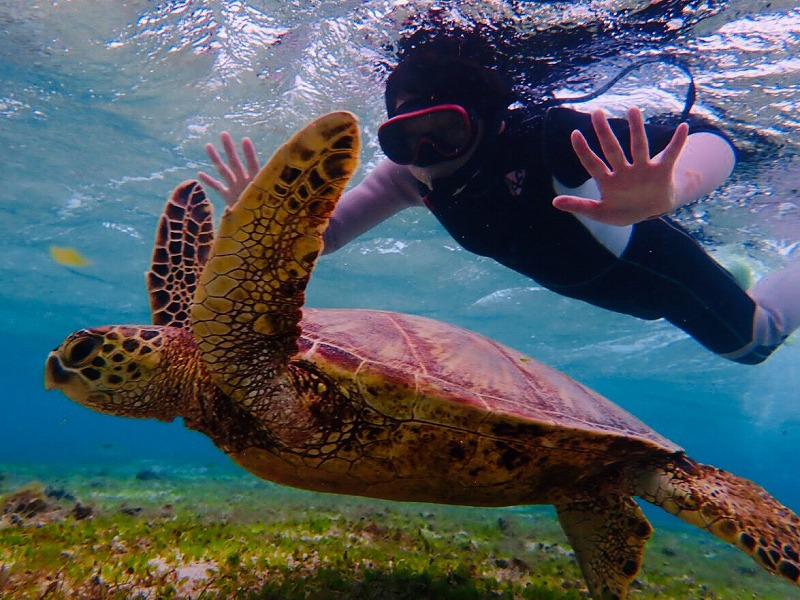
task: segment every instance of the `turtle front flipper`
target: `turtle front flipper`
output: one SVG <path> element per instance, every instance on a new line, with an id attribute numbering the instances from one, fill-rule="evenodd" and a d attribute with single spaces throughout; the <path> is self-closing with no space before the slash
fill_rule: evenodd
<path id="1" fill-rule="evenodd" d="M 588 586 L 591 597 L 598 600 L 621 600 L 627 597 L 627 590 L 640 568 L 645 545 L 652 532 L 652 528 L 638 504 L 630 497 L 600 498 L 596 500 L 570 503 L 556 506 L 558 518 L 574 550 L 580 567 Z"/>
<path id="2" fill-rule="evenodd" d="M 322 248 L 322 234 L 338 199 L 357 165 L 359 146 L 358 124 L 355 116 L 346 112 L 336 112 L 320 118 L 306 126 L 279 149 L 242 194 L 235 205 L 224 214 L 209 260 L 203 272 L 192 312 L 192 327 L 209 372 L 221 389 L 236 402 L 265 390 L 265 384 L 284 372 L 291 357 L 296 353 L 306 286 L 317 257 Z"/>
<path id="3" fill-rule="evenodd" d="M 183 328 L 189 327 L 190 313 L 200 275 L 209 255 L 213 238 L 213 209 L 199 183 L 195 181 L 187 181 L 177 186 L 166 203 L 157 228 L 150 270 L 145 274 L 150 303 L 153 324 Z"/>
<path id="4" fill-rule="evenodd" d="M 795 584 L 800 583 L 800 517 L 778 501 L 761 487 L 746 479 L 716 468 L 695 462 L 682 455 L 677 455 L 668 461 L 640 474 L 637 495 L 689 523 L 707 531 L 742 550 L 768 571 L 781 576 Z"/>

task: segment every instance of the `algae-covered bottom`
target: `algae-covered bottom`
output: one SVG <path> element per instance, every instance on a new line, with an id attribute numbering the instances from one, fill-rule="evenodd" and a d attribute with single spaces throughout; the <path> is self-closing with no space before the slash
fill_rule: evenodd
<path id="1" fill-rule="evenodd" d="M 104 598 L 400 599 L 480 599 L 487 598 L 586 599 L 585 584 L 551 509 L 545 508 L 479 509 L 385 502 L 298 492 L 236 474 L 142 468 L 89 473 L 59 473 L 0 467 L 0 598 Z M 669 531 L 658 523 L 641 572 L 632 589 L 631 598 L 772 598 L 785 600 L 797 592 L 783 582 L 764 573 L 745 556 L 710 537 L 680 530 Z"/>

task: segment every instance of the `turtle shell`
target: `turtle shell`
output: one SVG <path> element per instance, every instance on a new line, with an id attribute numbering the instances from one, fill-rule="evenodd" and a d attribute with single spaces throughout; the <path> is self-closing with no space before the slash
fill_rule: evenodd
<path id="1" fill-rule="evenodd" d="M 419 417 L 427 408 L 414 400 L 434 394 L 451 405 L 452 415 L 441 413 L 440 417 L 447 422 L 458 421 L 460 410 L 470 407 L 487 414 L 502 415 L 509 421 L 580 430 L 588 433 L 619 436 L 671 452 L 680 451 L 679 447 L 606 398 L 564 374 L 485 336 L 440 321 L 414 315 L 376 310 L 334 310 L 304 309 L 299 358 L 312 361 L 329 372 L 350 374 L 363 385 L 362 393 L 371 398 L 373 407 L 385 414 L 403 418 Z M 393 387 L 409 393 L 387 394 L 385 389 L 370 392 L 368 382 L 383 381 L 384 388 Z"/>
<path id="2" fill-rule="evenodd" d="M 619 493 L 625 470 L 633 464 L 681 451 L 680 448 L 607 399 L 561 373 L 479 334 L 424 317 L 373 310 L 303 309 L 299 350 L 290 367 L 301 379 L 300 394 L 312 407 L 314 427 L 300 426 L 309 437 L 287 452 L 251 447 L 228 452 L 239 464 L 269 480 L 316 490 L 402 500 L 477 505 L 502 505 L 552 503 L 596 493 L 604 486 Z"/>

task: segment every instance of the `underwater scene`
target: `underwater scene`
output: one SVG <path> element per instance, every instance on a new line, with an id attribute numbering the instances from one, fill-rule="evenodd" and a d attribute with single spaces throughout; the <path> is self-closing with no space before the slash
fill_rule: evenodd
<path id="1" fill-rule="evenodd" d="M 514 86 L 517 107 L 550 98 L 596 97 L 564 106 L 621 117 L 635 105 L 648 117 L 681 115 L 692 80 L 697 89 L 692 114 L 726 133 L 738 148 L 738 165 L 722 186 L 671 216 L 746 286 L 800 258 L 800 11 L 795 0 L 578 0 L 574 1 L 280 0 L 64 0 L 41 2 L 2 0 L 0 4 L 0 222 L 3 253 L 0 316 L 6 339 L 0 410 L 0 598 L 288 598 L 519 598 L 800 599 L 800 479 L 800 337 L 791 336 L 761 365 L 740 364 L 718 356 L 666 320 L 637 319 L 552 292 L 524 275 L 462 248 L 425 206 L 405 209 L 315 262 L 321 228 L 340 188 L 354 186 L 384 159 L 377 131 L 386 118 L 383 88 L 406 40 L 422 32 L 471 31 L 485 36 Z M 107 393 L 84 393 L 71 373 L 120 343 L 118 356 L 162 343 L 162 328 L 122 329 L 63 342 L 75 330 L 106 325 L 177 325 L 191 308 L 206 328 L 170 327 L 190 354 L 158 357 L 164 363 L 201 362 L 182 390 L 213 389 L 202 413 L 181 411 L 186 395 L 165 396 L 159 410 L 122 413 Z M 298 220 L 264 216 L 269 194 L 252 193 L 226 214 L 222 195 L 187 184 L 172 199 L 185 212 L 182 231 L 158 238 L 159 220 L 176 185 L 216 171 L 205 150 L 224 133 L 252 138 L 262 162 L 300 130 L 310 132 L 287 150 L 264 180 L 276 190 L 295 176 L 328 199 L 300 210 Z M 463 393 L 435 383 L 434 397 L 460 396 L 461 405 L 415 406 L 431 432 L 386 433 L 388 407 L 408 399 L 410 371 L 381 372 L 341 357 L 350 345 L 377 362 L 398 350 L 374 314 L 354 308 L 411 314 L 402 332 L 418 368 L 468 382 Z M 561 400 L 543 422 L 525 423 L 501 415 L 521 387 L 497 385 L 496 399 L 479 405 L 468 393 L 499 379 L 505 361 Z M 387 443 L 418 475 L 361 484 L 340 444 L 351 432 Z M 291 372 L 302 393 L 268 390 L 279 409 L 260 413 L 249 392 L 282 368 L 297 348 L 297 321 L 308 274 L 300 367 Z M 601 443 L 596 427 L 577 424 L 556 436 L 551 423 L 576 423 L 588 403 L 609 420 L 611 453 L 641 453 L 611 473 L 587 465 Z M 557 465 L 539 479 L 547 494 L 534 497 L 517 491 L 527 463 L 514 444 L 538 435 Z M 279 450 L 250 451 L 249 444 L 287 444 L 306 432 L 332 442 L 330 459 L 281 457 Z M 180 307 L 153 320 L 147 287 L 155 243 L 172 276 L 162 293 Z M 362 372 L 361 386 L 373 405 L 353 413 L 351 393 L 331 391 L 330 370 Z M 256 336 L 239 326 L 249 318 L 223 296 L 232 288 L 245 311 L 273 301 L 280 316 L 255 321 Z M 488 493 L 458 480 L 426 480 L 429 471 L 467 462 Z M 257 296 L 231 264 L 266 266 L 265 284 L 277 297 Z M 327 429 L 318 432 L 295 412 L 320 399 Z M 444 423 L 471 447 L 469 461 L 434 426 Z M 334 157 L 316 172 L 302 166 L 312 153 Z M 219 237 L 204 273 L 211 218 Z M 332 349 L 312 367 L 312 353 L 327 342 Z M 604 491 L 626 489 L 606 505 Z M 351 325 L 367 337 L 352 342 Z"/>

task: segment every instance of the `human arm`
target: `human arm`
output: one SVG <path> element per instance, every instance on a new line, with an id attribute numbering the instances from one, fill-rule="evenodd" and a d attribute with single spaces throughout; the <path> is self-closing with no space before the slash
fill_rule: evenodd
<path id="1" fill-rule="evenodd" d="M 421 198 L 416 180 L 407 167 L 383 160 L 357 185 L 342 195 L 331 217 L 323 237 L 325 253 L 333 252 L 403 209 L 421 204 Z M 210 187 L 220 193 L 228 206 L 232 206 L 259 170 L 259 163 L 254 145 L 248 137 L 242 140 L 243 161 L 229 132 L 223 132 L 220 139 L 228 164 L 211 143 L 206 146 L 208 155 L 224 182 L 216 179 L 204 172 L 198 173 L 198 177 Z"/>
<path id="2" fill-rule="evenodd" d="M 398 165 L 388 160 L 383 160 L 358 184 L 343 194 L 335 208 L 323 237 L 324 244 L 323 253 L 327 254 L 333 252 L 403 209 L 422 204 L 417 181 L 406 166 Z"/>
<path id="3" fill-rule="evenodd" d="M 634 107 L 627 114 L 630 132 L 630 161 L 602 111 L 592 112 L 591 119 L 599 146 L 600 154 L 592 149 L 584 134 L 577 130 L 573 131 L 570 138 L 573 149 L 581 164 L 597 185 L 599 197 L 586 197 L 564 194 L 557 196 L 552 202 L 557 208 L 600 222 L 613 225 L 629 225 L 667 213 L 710 192 L 723 183 L 732 171 L 736 161 L 734 148 L 725 138 L 710 131 L 701 131 L 690 135 L 688 125 L 682 124 L 676 128 L 670 140 L 659 153 L 652 157 L 641 111 Z"/>

